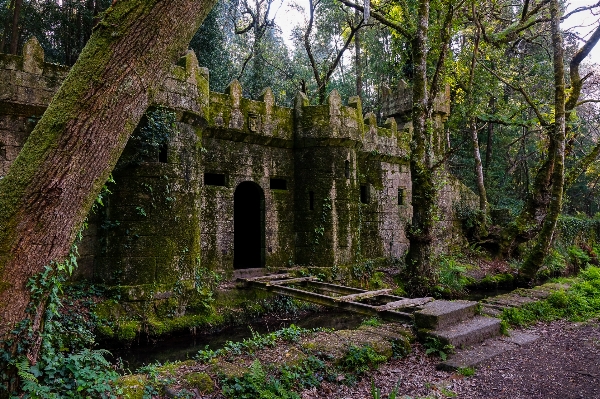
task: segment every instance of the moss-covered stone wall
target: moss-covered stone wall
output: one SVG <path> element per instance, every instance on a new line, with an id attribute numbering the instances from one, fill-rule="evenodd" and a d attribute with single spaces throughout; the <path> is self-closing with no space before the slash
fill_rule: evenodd
<path id="1" fill-rule="evenodd" d="M 402 256 L 409 246 L 405 231 L 412 215 L 410 171 L 408 165 L 411 130 L 410 121 L 397 115 L 378 127 L 374 114 L 363 115 L 359 97 L 350 98 L 345 106 L 337 91 L 332 92 L 324 105 L 312 106 L 303 94 L 299 94 L 293 109 L 276 106 L 270 88 L 256 101 L 243 98 L 240 82 L 233 81 L 224 93 L 209 92 L 209 71 L 199 67 L 194 52 L 188 52 L 172 69 L 155 95 L 152 108 L 173 116 L 168 140 L 133 162 L 129 162 L 140 149 L 139 132 L 148 135 L 148 126 L 141 124 L 130 141 L 113 176 L 116 183 L 107 185 L 112 193 L 104 198 L 104 205 L 96 215 L 90 215 L 90 226 L 80 247 L 80 275 L 113 285 L 151 287 L 152 292 L 167 291 L 183 280 L 193 281 L 201 268 L 234 275 L 235 193 L 243 182 L 252 182 L 261 194 L 261 266 L 275 271 L 291 265 L 308 265 L 326 267 L 351 264 L 367 260 Z M 67 72 L 66 68 L 43 62 L 43 51 L 33 40 L 25 46 L 23 58 L 0 54 L 0 176 L 6 171 Z M 456 236 L 454 209 L 457 203 L 473 197 L 447 175 L 441 179 L 440 212 L 443 216 L 439 231 L 440 237 Z M 386 105 L 390 110 L 407 102 L 395 97 L 396 105 Z M 441 137 L 437 146 L 444 146 Z"/>

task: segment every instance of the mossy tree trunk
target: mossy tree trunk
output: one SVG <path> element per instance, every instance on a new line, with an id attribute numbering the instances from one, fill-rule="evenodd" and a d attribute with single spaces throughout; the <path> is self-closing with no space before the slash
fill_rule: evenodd
<path id="1" fill-rule="evenodd" d="M 561 211 L 563 194 L 564 180 L 565 136 L 566 121 L 565 116 L 565 98 L 564 53 L 563 41 L 560 26 L 560 20 L 561 14 L 558 0 L 552 0 L 550 6 L 553 55 L 555 99 L 554 103 L 555 119 L 552 125 L 552 132 L 550 136 L 553 152 L 548 155 L 553 158 L 551 198 L 549 202 L 548 211 L 537 239 L 536 245 L 528 255 L 519 273 L 527 278 L 532 279 L 540 268 L 549 250 L 556 227 L 557 221 Z"/>
<path id="2" fill-rule="evenodd" d="M 537 247 L 541 240 L 551 239 L 554 231 L 548 236 L 549 227 L 548 220 L 554 219 L 554 212 L 561 212 L 556 207 L 556 200 L 561 200 L 565 187 L 572 183 L 581 172 L 585 166 L 590 164 L 600 154 L 600 147 L 595 148 L 569 171 L 565 180 L 564 160 L 565 142 L 569 132 L 566 122 L 573 117 L 573 111 L 578 104 L 583 84 L 588 75 L 581 78 L 579 68 L 581 63 L 600 40 L 600 27 L 599 25 L 586 42 L 575 54 L 569 63 L 570 89 L 567 96 L 563 83 L 562 105 L 557 104 L 558 99 L 555 97 L 555 121 L 552 123 L 539 116 L 540 122 L 549 135 L 549 142 L 546 159 L 536 174 L 532 191 L 528 196 L 524 207 L 514 222 L 508 225 L 501 234 L 500 249 L 504 256 L 511 256 L 519 244 L 529 241 L 538 236 L 538 242 Z M 558 115 L 559 108 L 563 109 L 565 120 L 565 128 L 561 132 L 557 131 Z M 559 97 L 560 83 L 556 79 L 556 57 L 555 53 L 555 95 Z M 557 52 L 555 39 L 553 31 L 553 51 Z M 556 183 L 560 186 L 561 194 L 558 198 Z M 543 258 L 534 263 L 540 268 Z M 543 253 L 536 252 L 538 259 Z M 529 264 L 526 269 L 534 269 Z M 565 75 L 563 66 L 561 74 Z M 536 114 L 541 115 L 537 109 Z"/>
<path id="3" fill-rule="evenodd" d="M 412 294 L 420 294 L 426 292 L 435 280 L 435 269 L 432 263 L 434 218 L 436 210 L 436 191 L 434 179 L 433 160 L 433 148 L 431 148 L 433 129 L 431 125 L 431 110 L 429 106 L 427 75 L 427 53 L 429 21 L 429 1 L 423 0 L 419 2 L 417 28 L 413 41 L 413 61 L 414 65 L 413 88 L 413 108 L 412 112 L 413 128 L 413 138 L 411 144 L 410 166 L 411 170 L 413 215 L 409 233 L 410 247 L 407 256 L 407 266 L 410 283 L 410 290 Z"/>
<path id="4" fill-rule="evenodd" d="M 564 71 L 564 48 L 560 25 L 562 14 L 558 0 L 552 0 L 550 4 L 553 54 L 555 101 L 555 118 L 552 128 L 550 138 L 551 142 L 549 156 L 553 157 L 553 168 L 551 178 L 551 188 L 546 215 L 544 219 L 534 249 L 528 254 L 520 271 L 522 277 L 529 280 L 533 279 L 543 264 L 545 258 L 548 254 L 556 229 L 557 222 L 562 208 L 562 202 L 565 186 L 565 157 L 566 137 L 568 132 L 566 121 L 572 116 L 572 112 L 578 104 L 582 86 L 585 79 L 580 77 L 579 70 L 580 64 L 600 39 L 600 27 L 599 25 L 581 49 L 576 52 L 569 65 L 570 79 L 570 94 L 566 95 Z"/>
<path id="5" fill-rule="evenodd" d="M 27 281 L 53 261 L 60 261 L 65 258 L 92 204 L 119 157 L 130 135 L 151 102 L 153 96 L 169 68 L 186 50 L 188 44 L 201 22 L 214 4 L 216 0 L 119 0 L 106 13 L 94 32 L 79 58 L 4 178 L 0 180 L 0 338 L 5 337 L 15 323 L 23 319 L 30 297 Z"/>

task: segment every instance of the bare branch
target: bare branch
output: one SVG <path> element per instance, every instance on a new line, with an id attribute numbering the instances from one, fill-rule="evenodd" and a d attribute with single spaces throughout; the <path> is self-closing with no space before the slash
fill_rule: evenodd
<path id="1" fill-rule="evenodd" d="M 403 36 L 408 39 L 412 39 L 413 35 L 408 32 L 405 28 L 396 22 L 392 21 L 377 11 L 372 8 L 370 14 L 374 19 L 378 21 L 382 24 L 396 31 Z M 343 4 L 347 6 L 358 10 L 364 13 L 364 7 L 354 3 L 348 0 L 338 0 Z"/>
<path id="2" fill-rule="evenodd" d="M 593 5 L 579 7 L 575 9 L 561 17 L 561 21 L 565 20 L 572 15 L 580 12 L 585 11 L 591 10 L 595 8 L 600 7 L 600 0 L 599 2 Z"/>

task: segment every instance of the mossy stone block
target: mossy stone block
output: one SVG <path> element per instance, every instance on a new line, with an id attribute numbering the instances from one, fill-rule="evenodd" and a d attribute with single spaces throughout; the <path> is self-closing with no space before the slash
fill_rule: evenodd
<path id="1" fill-rule="evenodd" d="M 121 388 L 122 392 L 122 397 L 125 399 L 143 399 L 144 395 L 145 387 L 148 382 L 147 377 L 142 375 L 128 375 L 120 378 L 117 383 L 117 386 Z"/>
<path id="2" fill-rule="evenodd" d="M 214 390 L 214 382 L 208 374 L 201 372 L 195 372 L 187 374 L 183 377 L 186 382 L 190 388 L 194 388 L 198 389 L 202 393 L 212 393 Z"/>

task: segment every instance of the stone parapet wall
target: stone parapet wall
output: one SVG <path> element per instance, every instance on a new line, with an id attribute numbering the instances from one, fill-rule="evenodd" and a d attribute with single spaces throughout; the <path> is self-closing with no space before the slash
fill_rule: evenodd
<path id="1" fill-rule="evenodd" d="M 0 54 L 0 177 L 6 174 L 8 168 L 17 156 L 33 128 L 45 110 L 47 106 L 68 72 L 68 68 L 54 64 L 44 62 L 44 51 L 36 40 L 32 39 L 25 44 L 22 56 Z"/>

